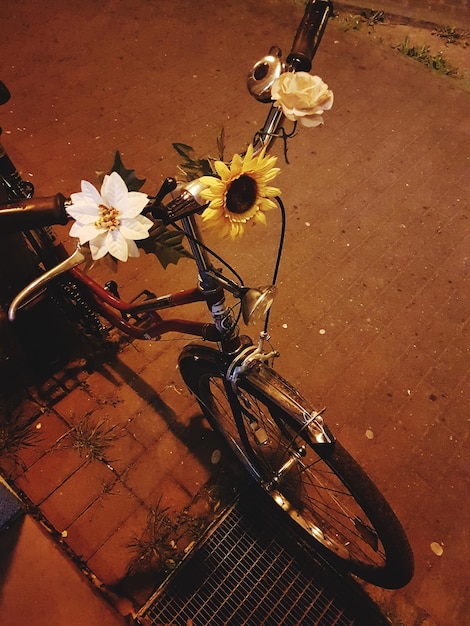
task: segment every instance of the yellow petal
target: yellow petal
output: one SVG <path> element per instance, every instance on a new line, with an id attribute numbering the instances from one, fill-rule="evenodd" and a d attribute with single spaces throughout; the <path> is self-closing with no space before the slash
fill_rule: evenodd
<path id="1" fill-rule="evenodd" d="M 259 210 L 255 215 L 253 219 L 254 219 L 254 222 L 264 225 L 266 225 L 267 224 L 266 217 L 263 211 L 261 210 Z"/>
<path id="2" fill-rule="evenodd" d="M 227 181 L 230 177 L 230 170 L 227 166 L 226 164 L 221 161 L 217 161 L 213 164 L 218 174 L 222 180 L 223 181 Z"/>
<path id="3" fill-rule="evenodd" d="M 238 177 L 239 175 L 243 170 L 244 159 L 238 154 L 235 154 L 232 159 L 230 169 L 231 169 L 232 179 Z"/>
<path id="4" fill-rule="evenodd" d="M 268 197 L 275 197 L 281 195 L 281 190 L 277 188 L 268 186 L 264 188 L 264 195 Z"/>

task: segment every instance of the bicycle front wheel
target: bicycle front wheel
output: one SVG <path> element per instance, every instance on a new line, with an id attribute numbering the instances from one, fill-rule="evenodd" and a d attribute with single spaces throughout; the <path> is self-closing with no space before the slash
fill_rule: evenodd
<path id="1" fill-rule="evenodd" d="M 388 588 L 399 588 L 408 583 L 413 575 L 413 557 L 406 535 L 393 511 L 370 479 L 338 441 L 330 443 L 316 443 L 305 420 L 313 411 L 304 398 L 272 369 L 261 364 L 239 379 L 235 391 L 225 379 L 225 367 L 220 352 L 206 346 L 190 345 L 183 350 L 179 363 L 183 379 L 195 395 L 204 414 L 212 427 L 221 434 L 254 479 L 289 518 L 304 540 L 337 565 L 345 566 L 352 573 L 373 584 Z"/>

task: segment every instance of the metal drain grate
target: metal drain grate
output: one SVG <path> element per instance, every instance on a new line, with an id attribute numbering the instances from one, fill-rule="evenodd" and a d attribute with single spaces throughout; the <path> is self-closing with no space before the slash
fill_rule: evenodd
<path id="1" fill-rule="evenodd" d="M 389 624 L 358 586 L 340 575 L 315 555 L 307 554 L 301 549 L 292 533 L 277 517 L 271 507 L 259 501 L 261 497 L 248 494 L 243 495 L 208 534 L 196 551 L 152 598 L 139 614 L 137 622 L 147 626 L 186 626 L 190 619 L 195 626 L 385 626 Z"/>

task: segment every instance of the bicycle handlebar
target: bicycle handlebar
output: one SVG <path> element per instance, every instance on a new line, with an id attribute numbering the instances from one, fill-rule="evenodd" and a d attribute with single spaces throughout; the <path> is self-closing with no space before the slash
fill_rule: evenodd
<path id="1" fill-rule="evenodd" d="M 51 197 L 22 199 L 0 206 L 0 233 L 8 233 L 59 224 L 66 225 L 68 218 L 65 207 L 67 200 L 61 193 Z M 291 50 L 285 62 L 294 71 L 310 71 L 312 61 L 323 35 L 327 23 L 333 12 L 332 0 L 309 0 L 295 36 Z M 204 203 L 189 185 L 185 185 L 182 195 L 165 207 L 161 202 L 162 197 L 158 195 L 147 209 L 152 211 L 154 217 L 162 219 L 167 224 L 204 208 Z M 273 107 L 255 143 L 255 154 L 263 147 L 267 147 L 273 139 L 275 131 L 283 116 L 280 107 Z M 160 192 L 162 196 L 169 192 L 164 183 Z M 0 82 L 0 91 L 4 84 Z"/>
<path id="2" fill-rule="evenodd" d="M 0 206 L 0 233 L 6 233 L 17 232 L 23 230 L 28 230 L 44 226 L 60 224 L 64 225 L 68 222 L 68 218 L 65 208 L 65 204 L 67 200 L 62 194 L 59 193 L 54 196 L 42 198 L 34 198 L 17 200 Z"/>
<path id="3" fill-rule="evenodd" d="M 69 221 L 65 204 L 70 201 L 59 193 L 52 197 L 21 199 L 0 207 L 0 233 L 18 232 L 56 224 L 65 224 Z M 332 0 L 309 0 L 295 36 L 290 53 L 287 57 L 284 72 L 288 67 L 292 71 L 310 71 L 312 61 L 323 35 L 327 23 L 333 12 Z M 161 219 L 166 225 L 203 210 L 207 204 L 200 196 L 201 184 L 198 179 L 185 184 L 179 195 L 166 205 L 162 203 L 163 197 L 176 187 L 175 181 L 168 178 L 155 198 L 149 198 L 149 203 L 144 211 L 151 212 L 154 218 Z M 10 320 L 14 319 L 17 310 L 26 297 L 31 296 L 49 280 L 87 260 L 90 251 L 79 246 L 74 254 L 62 263 L 37 279 L 23 290 L 12 303 L 9 314 Z M 282 108 L 272 105 L 264 126 L 254 142 L 254 153 L 269 145 L 275 137 L 275 131 L 283 117 Z"/>
<path id="4" fill-rule="evenodd" d="M 310 0 L 307 6 L 302 20 L 295 36 L 291 51 L 287 57 L 286 62 L 296 71 L 302 71 L 309 72 L 311 68 L 311 63 L 323 35 L 323 33 L 329 18 L 333 12 L 333 3 L 329 0 Z"/>

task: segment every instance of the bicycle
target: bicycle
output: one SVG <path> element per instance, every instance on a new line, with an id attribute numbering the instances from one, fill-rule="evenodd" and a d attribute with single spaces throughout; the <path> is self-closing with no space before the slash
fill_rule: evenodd
<path id="1" fill-rule="evenodd" d="M 279 353 L 269 347 L 268 323 L 282 247 L 282 234 L 272 285 L 258 289 L 247 287 L 234 269 L 227 265 L 236 279 L 229 278 L 216 268 L 212 259 L 224 261 L 203 243 L 197 219 L 208 206 L 201 194 L 205 186 L 198 178 L 177 189 L 175 179 L 167 179 L 155 197 L 148 197 L 144 213 L 168 225 L 180 224 L 198 271 L 198 286 L 162 297 L 146 292 L 144 300 L 128 302 L 121 299 L 115 285 L 110 282 L 103 287 L 78 267 L 91 259 L 89 247 L 79 245 L 70 258 L 60 245 L 55 248 L 59 263 L 30 283 L 11 303 L 9 317 L 13 321 L 19 309 L 29 303 L 46 284 L 65 276 L 80 288 L 88 309 L 134 339 L 159 338 L 170 331 L 201 338 L 204 342 L 185 345 L 177 360 L 181 375 L 213 429 L 221 435 L 254 481 L 286 517 L 306 543 L 313 546 L 327 558 L 368 582 L 387 588 L 398 588 L 407 584 L 413 576 L 413 555 L 403 528 L 389 505 L 363 470 L 335 438 L 324 420 L 324 409 L 316 410 L 297 390 L 275 371 L 272 363 Z M 250 92 L 259 100 L 266 100 L 274 78 L 283 72 L 310 71 L 312 61 L 332 10 L 330 0 L 310 0 L 285 63 L 273 52 L 255 65 L 249 79 Z M 68 200 L 58 193 L 54 198 L 17 201 L 0 210 L 0 222 L 4 228 L 21 229 L 67 222 Z M 282 109 L 273 105 L 253 144 L 253 153 L 262 153 L 272 142 L 284 116 Z M 161 318 L 159 312 L 195 302 L 205 303 L 211 314 L 211 322 Z M 264 327 L 255 343 L 239 329 L 240 316 L 246 324 L 260 307 L 264 314 Z M 226 298 L 226 292 L 239 303 L 237 316 Z M 277 199 L 285 229 L 285 214 L 282 202 Z M 164 202 L 165 196 L 175 192 L 173 200 Z"/>

